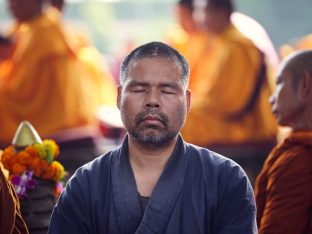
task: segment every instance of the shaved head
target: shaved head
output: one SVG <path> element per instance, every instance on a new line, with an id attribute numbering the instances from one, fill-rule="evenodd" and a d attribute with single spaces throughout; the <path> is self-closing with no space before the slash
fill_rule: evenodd
<path id="1" fill-rule="evenodd" d="M 306 71 L 311 78 L 312 76 L 312 50 L 301 50 L 299 51 L 294 53 L 289 56 L 282 62 L 281 69 L 286 69 L 290 72 L 292 79 L 294 88 L 298 87 L 299 82 L 303 76 L 303 75 Z"/>
<path id="2" fill-rule="evenodd" d="M 282 62 L 277 73 L 276 88 L 270 99 L 272 110 L 276 117 L 279 124 L 283 126 L 287 126 L 293 128 L 293 130 L 312 130 L 312 104 L 311 106 L 312 98 L 312 50 L 302 50 L 292 54 L 282 61 Z"/>

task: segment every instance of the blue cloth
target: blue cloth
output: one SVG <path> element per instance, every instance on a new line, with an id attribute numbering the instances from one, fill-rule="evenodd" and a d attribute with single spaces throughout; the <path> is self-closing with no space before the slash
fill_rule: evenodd
<path id="1" fill-rule="evenodd" d="M 146 234 L 153 233 L 165 233 L 172 234 L 176 233 L 237 234 L 246 234 L 257 233 L 256 220 L 256 211 L 252 188 L 244 171 L 233 161 L 206 149 L 185 143 L 180 136 L 174 151 L 152 193 L 142 219 L 137 189 L 134 177 L 128 157 L 128 145 L 127 137 L 119 148 L 100 157 L 78 169 L 68 182 L 53 212 L 49 229 L 49 234 L 88 233 L 115 234 L 142 233 Z"/>

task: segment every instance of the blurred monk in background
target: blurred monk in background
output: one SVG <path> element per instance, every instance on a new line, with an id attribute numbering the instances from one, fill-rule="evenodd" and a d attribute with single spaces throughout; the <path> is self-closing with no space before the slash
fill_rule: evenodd
<path id="1" fill-rule="evenodd" d="M 193 18 L 194 6 L 194 0 L 179 0 L 176 5 L 175 10 L 178 23 L 176 26 L 171 28 L 168 32 L 165 39 L 167 42 L 169 44 L 180 52 L 187 60 L 189 64 L 191 72 L 191 78 L 189 82 L 189 88 L 192 89 L 193 84 L 196 83 L 195 76 L 192 76 L 192 72 L 195 67 L 197 62 L 200 58 L 201 53 L 199 52 L 204 50 L 205 46 L 206 35 L 205 31 L 200 28 L 197 23 Z"/>
<path id="2" fill-rule="evenodd" d="M 306 50 L 294 53 L 287 57 L 281 64 L 277 74 L 276 83 L 276 90 L 270 99 L 273 111 L 279 124 L 285 126 L 292 128 L 292 134 L 281 143 L 274 148 L 266 160 L 261 172 L 257 178 L 255 190 L 257 206 L 257 220 L 260 234 L 271 233 L 278 233 L 289 234 L 298 233 L 305 234 L 312 233 L 312 124 L 312 50 Z"/>
<path id="3" fill-rule="evenodd" d="M 282 45 L 279 49 L 280 57 L 283 58 L 287 57 L 289 55 L 294 52 L 298 50 L 307 49 L 312 49 L 312 33 L 307 35 L 306 35 L 296 40 L 295 41 L 294 43 L 290 43 Z"/>
<path id="4" fill-rule="evenodd" d="M 260 170 L 268 153 L 276 143 L 277 125 L 271 111 L 268 99 L 272 91 L 267 75 L 267 69 L 263 53 L 255 46 L 253 42 L 240 32 L 231 21 L 231 16 L 234 10 L 233 3 L 229 0 L 195 0 L 194 5 L 195 19 L 205 31 L 205 38 L 202 50 L 198 51 L 196 64 L 191 68 L 190 87 L 192 94 L 192 103 L 191 110 L 182 131 L 183 136 L 186 141 L 211 149 L 233 159 L 243 166 L 252 183 Z"/>
<path id="5" fill-rule="evenodd" d="M 103 104 L 114 104 L 116 95 L 113 81 L 108 78 L 106 73 L 99 69 L 99 61 L 95 65 L 83 56 L 83 47 L 72 43 L 61 23 L 43 10 L 44 0 L 8 0 L 10 10 L 16 21 L 9 35 L 14 44 L 14 50 L 11 57 L 6 65 L 2 66 L 0 74 L 4 74 L 0 79 L 0 127 L 1 131 L 0 142 L 3 145 L 10 142 L 19 123 L 23 120 L 29 120 L 44 138 L 58 131 L 83 126 L 98 126 L 97 114 L 99 106 Z"/>

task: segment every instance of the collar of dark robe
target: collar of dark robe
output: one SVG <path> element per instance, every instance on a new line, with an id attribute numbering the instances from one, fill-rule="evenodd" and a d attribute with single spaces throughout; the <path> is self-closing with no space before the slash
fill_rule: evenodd
<path id="1" fill-rule="evenodd" d="M 121 234 L 122 233 L 162 233 L 165 228 L 181 192 L 182 192 L 189 158 L 187 147 L 184 143 L 182 137 L 179 135 L 174 151 L 169 160 L 154 189 L 152 193 L 144 213 L 143 218 L 142 217 L 139 201 L 138 193 L 134 176 L 130 163 L 128 153 L 128 135 L 125 139 L 121 147 L 114 151 L 112 166 L 112 181 L 114 206 Z"/>

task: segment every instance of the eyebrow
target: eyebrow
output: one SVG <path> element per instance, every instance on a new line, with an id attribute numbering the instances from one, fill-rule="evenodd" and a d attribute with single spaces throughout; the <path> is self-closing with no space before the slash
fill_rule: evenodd
<path id="1" fill-rule="evenodd" d="M 134 81 L 130 81 L 128 84 L 129 87 L 140 86 L 148 86 L 148 83 L 146 82 L 138 81 L 132 80 Z"/>
<path id="2" fill-rule="evenodd" d="M 164 82 L 157 85 L 161 88 L 166 88 L 179 89 L 179 85 L 177 83 L 173 82 Z M 149 83 L 148 82 L 138 81 L 132 80 L 134 81 L 130 81 L 128 84 L 129 87 L 140 86 L 145 86 L 143 87 L 149 86 Z"/>

